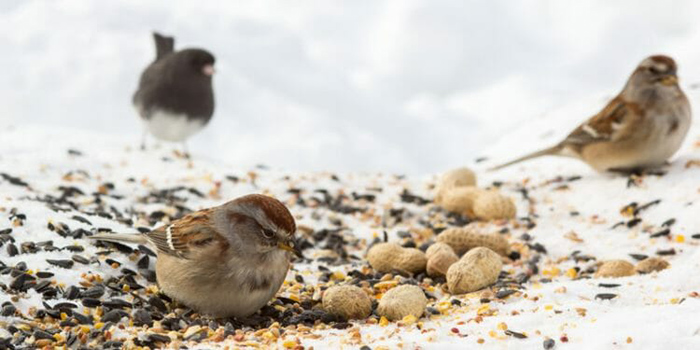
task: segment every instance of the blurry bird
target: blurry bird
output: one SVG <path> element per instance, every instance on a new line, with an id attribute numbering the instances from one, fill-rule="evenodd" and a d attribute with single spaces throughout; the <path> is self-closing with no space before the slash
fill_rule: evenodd
<path id="1" fill-rule="evenodd" d="M 555 146 L 526 155 L 517 159 L 490 169 L 495 170 L 537 157 L 548 155 L 563 156 L 577 158 L 585 162 L 598 171 L 613 171 L 632 172 L 662 166 L 679 149 L 689 129 L 691 122 L 691 109 L 687 98 L 678 85 L 676 62 L 668 56 L 656 55 L 644 59 L 631 75 L 622 91 L 597 114 L 578 127 L 563 140 Z"/>
<path id="2" fill-rule="evenodd" d="M 182 142 L 185 153 L 187 155 L 186 139 L 202 129 L 211 119 L 214 111 L 214 95 L 212 85 L 212 78 L 215 60 L 214 56 L 206 50 L 198 49 L 185 49 L 178 51 L 174 51 L 174 38 L 153 33 L 156 46 L 156 59 L 144 71 L 141 76 L 138 88 L 133 97 L 133 103 L 144 122 L 146 129 L 144 133 L 141 147 L 145 150 L 145 141 L 147 131 L 160 140 L 175 142 Z"/>

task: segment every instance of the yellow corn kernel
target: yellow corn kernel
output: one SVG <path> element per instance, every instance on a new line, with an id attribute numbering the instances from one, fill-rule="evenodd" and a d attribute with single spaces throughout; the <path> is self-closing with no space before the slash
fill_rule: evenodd
<path id="1" fill-rule="evenodd" d="M 499 330 L 503 330 L 504 331 L 508 329 L 507 324 L 503 322 L 502 322 L 498 324 L 497 327 Z"/>
<path id="2" fill-rule="evenodd" d="M 577 274 L 577 271 L 573 268 L 569 268 L 568 270 L 567 268 L 566 274 L 570 279 L 576 278 Z"/>
<path id="3" fill-rule="evenodd" d="M 283 342 L 283 344 L 284 348 L 289 349 L 291 349 L 297 346 L 297 342 L 293 340 L 287 340 Z"/>
<path id="4" fill-rule="evenodd" d="M 677 241 L 675 242 L 681 243 L 685 242 L 685 238 L 684 235 L 676 235 L 675 240 Z"/>
<path id="5" fill-rule="evenodd" d="M 345 278 L 345 274 L 339 271 L 336 271 L 330 276 L 332 280 L 344 280 Z"/>
<path id="6" fill-rule="evenodd" d="M 382 316 L 381 317 L 379 322 L 380 326 L 384 327 L 388 325 L 389 323 L 388 319 L 386 317 Z"/>
<path id="7" fill-rule="evenodd" d="M 406 325 L 411 325 L 417 321 L 417 319 L 414 315 L 410 314 L 403 318 L 401 322 Z"/>

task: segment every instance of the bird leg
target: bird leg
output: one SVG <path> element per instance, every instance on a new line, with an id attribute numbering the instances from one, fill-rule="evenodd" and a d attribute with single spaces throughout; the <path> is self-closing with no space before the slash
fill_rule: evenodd
<path id="1" fill-rule="evenodd" d="M 146 142 L 148 130 L 144 128 L 142 135 L 141 143 L 140 148 L 143 151 L 147 150 L 146 149 Z"/>

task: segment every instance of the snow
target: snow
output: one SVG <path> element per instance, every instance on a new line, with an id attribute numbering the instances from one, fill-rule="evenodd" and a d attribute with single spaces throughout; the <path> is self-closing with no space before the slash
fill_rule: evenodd
<path id="1" fill-rule="evenodd" d="M 0 229 L 8 227 L 11 207 L 28 216 L 25 225 L 12 229 L 17 242 L 53 240 L 56 247 L 80 243 L 89 257 L 99 250 L 88 242 L 61 237 L 45 228 L 50 220 L 88 229 L 92 226 L 70 219 L 76 212 L 57 213 L 28 197 L 56 194 L 59 186 L 75 185 L 89 196 L 101 183 L 112 182 L 122 199 L 109 199 L 120 212 L 131 208 L 148 212 L 174 209 L 138 200 L 150 191 L 183 185 L 196 188 L 205 196 L 185 195 L 188 208 L 206 208 L 250 192 L 268 193 L 288 202 L 288 188 L 325 189 L 332 193 L 383 188 L 373 209 L 396 205 L 404 188 L 429 199 L 437 173 L 464 164 L 477 170 L 480 187 L 503 181 L 502 191 L 515 200 L 520 217 L 531 211 L 539 217 L 533 229 L 510 225 L 512 243 L 525 231 L 549 250 L 539 270 L 560 269 L 551 283 L 529 283 L 524 296 L 488 304 L 497 313 L 476 323 L 479 295 L 462 297 L 463 306 L 440 318 L 422 319 L 423 329 L 393 324 L 385 327 L 357 322 L 364 343 L 412 349 L 511 348 L 540 349 L 546 336 L 556 340 L 558 349 L 700 348 L 700 300 L 690 293 L 700 292 L 700 249 L 692 235 L 700 233 L 700 167 L 685 165 L 700 158 L 700 128 L 696 123 L 665 176 L 646 176 L 637 187 L 627 187 L 627 177 L 596 173 L 575 159 L 541 158 L 496 172 L 484 171 L 488 166 L 558 141 L 578 123 L 596 112 L 620 87 L 637 62 L 650 53 L 666 52 L 678 60 L 682 85 L 694 105 L 700 102 L 700 92 L 692 87 L 700 80 L 698 2 L 557 2 L 493 1 L 476 5 L 457 1 L 297 2 L 231 2 L 224 6 L 192 1 L 104 3 L 64 0 L 56 1 L 11 1 L 0 3 L 0 64 L 8 68 L 0 85 L 4 109 L 0 116 L 0 171 L 29 182 L 31 190 L 0 181 Z M 217 110 L 211 125 L 191 140 L 192 163 L 174 157 L 168 144 L 143 152 L 138 149 L 141 129 L 129 102 L 139 72 L 154 54 L 149 34 L 153 28 L 178 36 L 177 47 L 196 45 L 209 48 L 217 55 Z M 563 273 L 575 263 L 565 258 L 576 250 L 599 259 L 630 259 L 630 253 L 651 255 L 674 248 L 668 271 L 609 280 L 573 280 Z M 0 260 L 10 266 L 22 260 L 32 268 L 56 273 L 54 279 L 67 285 L 79 283 L 81 273 L 117 274 L 111 267 L 76 264 L 71 271 L 49 265 L 45 259 L 68 259 L 67 251 L 11 256 L 2 248 Z M 299 224 L 316 229 L 328 227 L 330 218 L 340 218 L 358 239 L 372 240 L 383 228 L 356 215 L 342 215 L 297 206 L 291 208 Z M 320 330 L 321 339 L 300 338 L 306 348 L 356 347 L 346 330 Z M 612 226 L 627 219 L 619 211 L 630 202 L 645 203 L 662 200 L 639 215 L 644 221 L 633 228 Z M 89 216 L 92 225 L 130 233 L 134 228 L 106 218 Z M 41 296 L 32 291 L 15 303 L 22 311 L 41 306 Z M 649 238 L 670 218 L 676 219 L 669 237 Z M 497 326 L 503 321 L 511 330 L 527 333 L 528 339 L 507 338 Z M 315 265 L 296 266 L 314 281 Z M 617 293 L 615 300 L 595 300 L 598 293 Z M 397 232 L 411 227 L 399 225 L 388 232 L 393 241 Z M 551 182 L 558 177 L 582 177 L 573 182 Z M 113 256 L 133 268 L 125 255 L 116 252 Z M 599 288 L 600 282 L 622 284 L 616 288 Z M 527 187 L 531 202 L 524 200 L 520 188 Z M 64 174 L 83 169 L 69 182 Z M 226 179 L 230 174 L 245 180 L 235 183 Z M 82 156 L 69 155 L 68 149 L 81 150 Z M 489 156 L 486 162 L 474 163 L 478 156 Z M 408 178 L 397 178 L 391 173 L 408 173 Z M 581 243 L 566 237 L 574 231 Z M 10 283 L 10 276 L 2 275 L 0 283 Z M 0 304 L 11 296 L 0 294 Z M 249 170 L 258 175 L 251 183 Z"/>

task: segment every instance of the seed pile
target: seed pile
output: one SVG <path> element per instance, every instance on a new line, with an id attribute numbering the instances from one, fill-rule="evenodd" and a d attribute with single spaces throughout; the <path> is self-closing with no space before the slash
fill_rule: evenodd
<path id="1" fill-rule="evenodd" d="M 617 203 L 614 211 L 568 205 L 561 197 L 587 182 L 576 176 L 536 180 L 495 181 L 476 189 L 476 175 L 469 169 L 458 169 L 436 180 L 418 181 L 391 175 L 283 174 L 261 167 L 240 174 L 195 161 L 192 165 L 170 156 L 158 157 L 125 152 L 120 158 L 145 158 L 153 169 L 142 169 L 139 162 L 100 166 L 108 160 L 91 158 L 90 153 L 71 148 L 56 164 L 76 162 L 74 170 L 56 166 L 45 169 L 24 159 L 7 160 L 21 171 L 2 170 L 0 190 L 5 196 L 0 203 L 0 324 L 0 348 L 54 347 L 89 348 L 210 348 L 230 346 L 268 347 L 273 345 L 293 349 L 322 348 L 328 344 L 392 348 L 409 340 L 421 344 L 448 340 L 472 345 L 514 341 L 523 346 L 554 348 L 560 343 L 582 341 L 584 334 L 570 325 L 604 317 L 619 300 L 635 302 L 629 286 L 663 278 L 668 271 L 677 268 L 674 258 L 687 253 L 699 241 L 680 217 L 658 220 L 653 214 L 657 209 L 678 207 L 664 197 Z M 214 319 L 191 310 L 162 294 L 155 283 L 155 253 L 148 247 L 89 241 L 85 238 L 99 232 L 144 232 L 191 212 L 251 192 L 271 194 L 287 204 L 297 219 L 299 244 L 306 258 L 297 260 L 277 296 L 253 316 L 243 319 Z M 699 296 L 689 293 L 654 296 L 656 303 L 686 306 Z M 642 191 L 639 186 L 628 191 Z"/>

